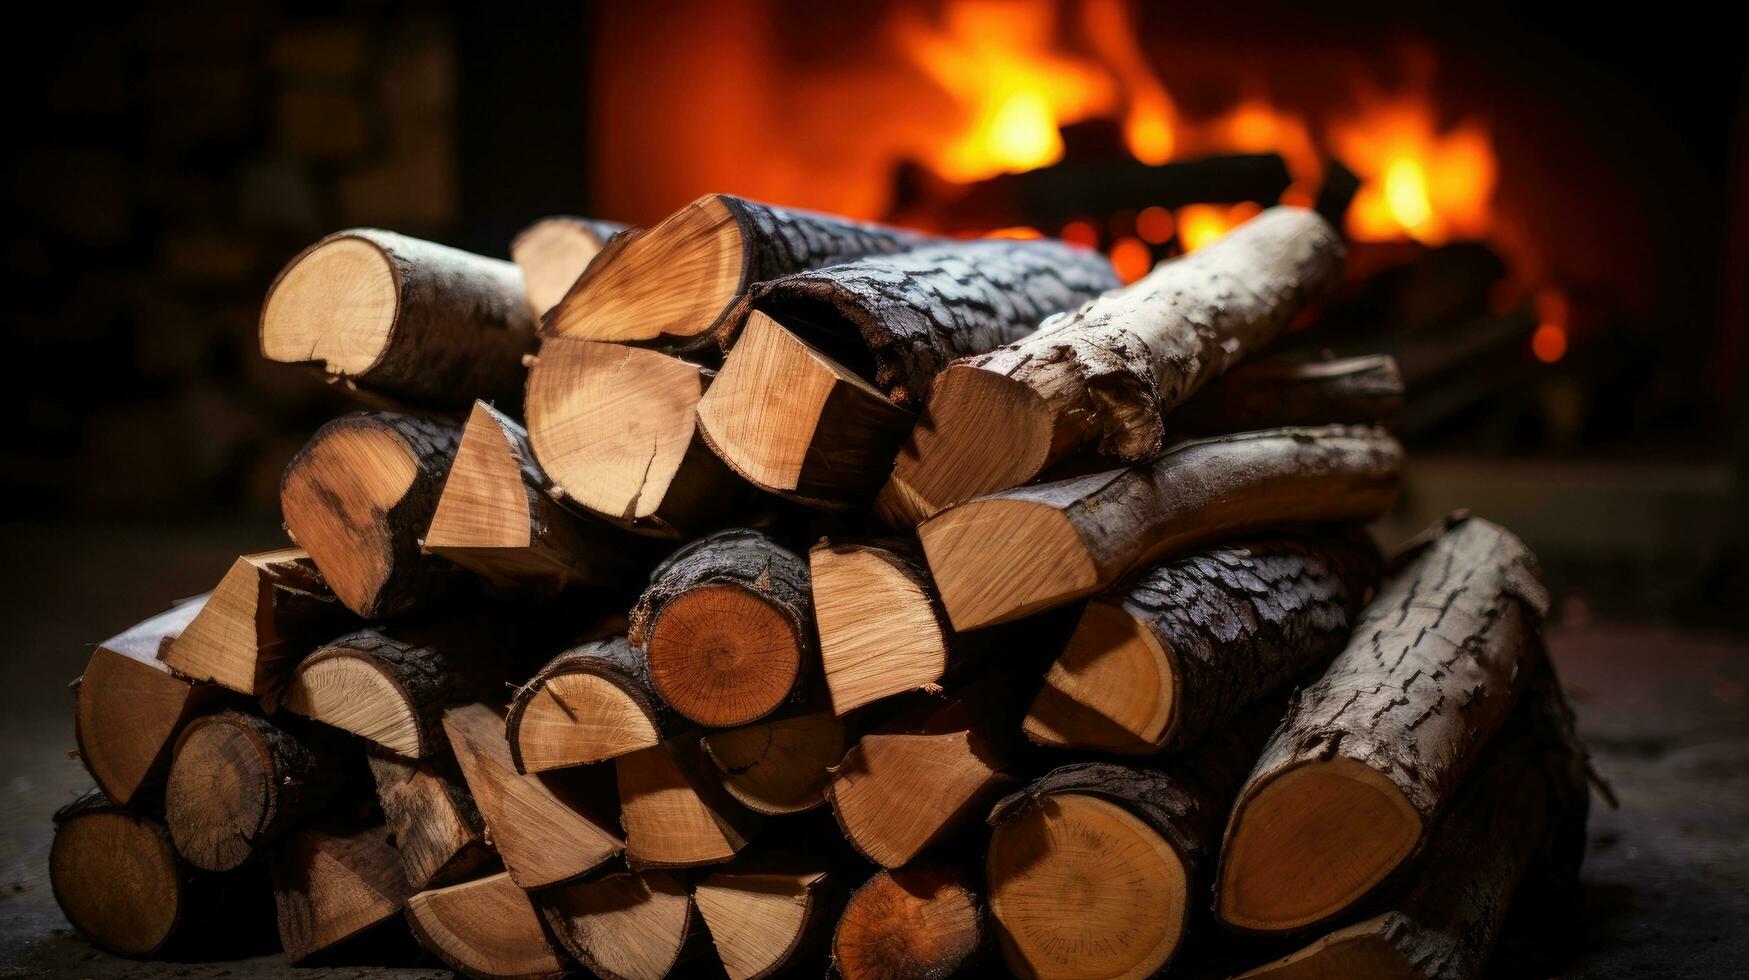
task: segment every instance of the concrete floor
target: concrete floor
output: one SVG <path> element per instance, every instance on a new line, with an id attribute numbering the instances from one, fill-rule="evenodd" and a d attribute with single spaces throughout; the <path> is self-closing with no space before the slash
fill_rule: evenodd
<path id="1" fill-rule="evenodd" d="M 1749 970 L 1749 718 L 1749 640 L 1658 627 L 1570 621 L 1550 631 L 1550 644 L 1577 708 L 1596 766 L 1620 798 L 1620 809 L 1595 805 L 1584 877 L 1583 933 L 1571 977 L 1740 976 Z M 276 546 L 282 539 L 274 525 L 263 524 L 214 528 L 12 527 L 0 529 L 0 574 L 12 580 L 0 589 L 0 621 L 12 625 L 0 667 L 0 977 L 430 977 L 443 971 L 345 967 L 289 969 L 274 955 L 233 963 L 133 963 L 96 952 L 72 934 L 54 904 L 46 874 L 51 812 L 89 783 L 71 758 L 71 702 L 65 684 L 78 673 L 93 642 L 216 581 L 236 553 Z"/>

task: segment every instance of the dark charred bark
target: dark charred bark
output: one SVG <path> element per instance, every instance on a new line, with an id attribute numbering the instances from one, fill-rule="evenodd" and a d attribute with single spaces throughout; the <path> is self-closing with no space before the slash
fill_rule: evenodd
<path id="1" fill-rule="evenodd" d="M 1395 360 L 1386 354 L 1326 361 L 1298 362 L 1268 360 L 1245 363 L 1212 381 L 1164 419 L 1168 431 L 1180 436 L 1199 436 L 1286 426 L 1312 426 L 1330 424 L 1370 424 L 1394 428 L 1403 406 L 1404 383 Z"/>

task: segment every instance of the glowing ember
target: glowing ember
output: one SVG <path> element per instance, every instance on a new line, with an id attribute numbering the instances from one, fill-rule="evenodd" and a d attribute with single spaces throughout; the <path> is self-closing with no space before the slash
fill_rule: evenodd
<path id="1" fill-rule="evenodd" d="M 1441 131 L 1431 99 L 1422 93 L 1386 98 L 1374 95 L 1364 100 L 1360 112 L 1330 126 L 1330 142 L 1337 156 L 1364 181 L 1347 215 L 1348 234 L 1359 241 L 1391 241 L 1408 237 L 1429 245 L 1439 245 L 1455 238 L 1486 239 L 1492 227 L 1492 200 L 1496 177 L 1496 164 L 1489 135 L 1479 123 L 1469 122 Z"/>
<path id="2" fill-rule="evenodd" d="M 1542 288 L 1535 297 L 1535 307 L 1539 323 L 1531 338 L 1532 353 L 1537 359 L 1545 363 L 1555 363 L 1565 355 L 1568 344 L 1567 328 L 1568 314 L 1568 304 L 1565 294 L 1555 288 Z"/>
<path id="3" fill-rule="evenodd" d="M 1145 276 L 1153 266 L 1152 253 L 1146 243 L 1135 237 L 1123 237 L 1114 243 L 1108 254 L 1114 269 L 1123 283 L 1131 283 Z"/>
<path id="4" fill-rule="evenodd" d="M 1194 251 L 1220 238 L 1231 229 L 1257 215 L 1262 208 L 1253 202 L 1243 202 L 1230 207 L 1215 205 L 1190 205 L 1180 209 L 1176 217 L 1179 239 L 1186 252 Z"/>

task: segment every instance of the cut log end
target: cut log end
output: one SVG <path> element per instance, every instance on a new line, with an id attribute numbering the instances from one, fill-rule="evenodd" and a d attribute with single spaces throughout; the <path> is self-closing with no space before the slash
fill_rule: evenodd
<path id="1" fill-rule="evenodd" d="M 918 531 L 943 603 L 955 628 L 964 631 L 1005 622 L 1091 594 L 1102 586 L 1102 575 L 1076 527 L 1058 508 L 1028 500 L 997 496 L 963 503 L 923 524 Z"/>
<path id="2" fill-rule="evenodd" d="M 621 822 L 626 834 L 626 859 L 635 868 L 679 868 L 720 864 L 732 859 L 748 842 L 747 814 L 716 785 L 711 785 L 689 757 L 691 750 L 663 745 L 618 757 L 615 762 L 621 805 Z M 684 751 L 678 760 L 675 751 Z"/>
<path id="3" fill-rule="evenodd" d="M 1333 932 L 1286 957 L 1240 975 L 1237 980 L 1384 980 L 1394 978 L 1419 978 L 1426 975 L 1420 966 L 1409 958 L 1395 935 L 1402 927 L 1401 915 L 1390 912 Z"/>
<path id="4" fill-rule="evenodd" d="M 104 795 L 115 805 L 126 806 L 147 786 L 157 787 L 168 765 L 171 746 L 182 725 L 212 699 L 216 690 L 173 674 L 158 657 L 159 651 L 197 616 L 207 599 L 188 601 L 100 644 L 91 656 L 76 687 L 74 732 L 80 759 Z"/>
<path id="5" fill-rule="evenodd" d="M 1024 732 L 1038 744 L 1126 753 L 1148 752 L 1163 741 L 1173 725 L 1177 687 L 1171 662 L 1154 634 L 1116 604 L 1089 603 L 1063 655 L 1053 664 L 1025 722 Z"/>
<path id="6" fill-rule="evenodd" d="M 485 403 L 477 403 L 470 414 L 429 528 L 424 535 L 424 548 L 439 554 L 454 550 L 526 548 L 530 543 L 531 519 L 528 496 L 520 466 L 498 422 L 498 415 Z"/>
<path id="7" fill-rule="evenodd" d="M 184 913 L 184 884 L 182 871 L 169 835 L 162 825 L 116 808 L 92 808 L 74 814 L 57 827 L 49 857 L 49 875 L 56 901 L 75 929 L 98 946 L 122 956 L 145 957 L 157 952 L 173 938 Z"/>
<path id="8" fill-rule="evenodd" d="M 800 813 L 824 805 L 830 769 L 841 761 L 846 750 L 844 722 L 830 712 L 819 712 L 706 734 L 701 745 L 722 776 L 724 787 L 735 799 L 755 812 L 771 815 Z"/>
<path id="9" fill-rule="evenodd" d="M 320 651 L 300 664 L 280 703 L 290 711 L 368 739 L 400 755 L 415 759 L 425 754 L 425 741 L 419 721 L 404 689 L 383 668 L 368 657 L 339 649 Z"/>
<path id="10" fill-rule="evenodd" d="M 194 620 L 162 650 L 161 660 L 181 676 L 209 682 L 251 697 L 273 696 L 284 686 L 298 659 L 310 650 L 312 642 L 339 629 L 348 616 L 304 549 L 280 549 L 237 557 Z"/>
<path id="11" fill-rule="evenodd" d="M 566 973 L 563 963 L 550 944 L 528 895 L 503 872 L 489 877 L 416 894 L 408 900 L 406 916 L 418 942 L 455 970 L 470 977 L 509 978 L 558 978 Z"/>
<path id="12" fill-rule="evenodd" d="M 647 707 L 613 679 L 596 673 L 569 671 L 550 674 L 512 704 L 508 730 L 522 771 L 539 772 L 603 761 L 654 746 L 660 743 L 660 732 Z"/>
<path id="13" fill-rule="evenodd" d="M 296 833 L 274 852 L 271 869 L 276 899 L 279 935 L 287 961 L 296 964 L 324 950 L 336 946 L 399 914 L 412 892 L 395 849 L 388 841 L 385 827 L 379 825 L 343 832 L 312 828 Z"/>
<path id="14" fill-rule="evenodd" d="M 886 550 L 872 547 L 838 546 L 823 542 L 810 551 L 812 591 L 824 674 L 834 711 L 840 716 L 878 699 L 923 688 L 940 680 L 947 668 L 949 657 L 945 626 L 920 571 L 903 569 Z"/>
<path id="15" fill-rule="evenodd" d="M 986 872 L 1002 955 L 1009 969 L 1022 976 L 1146 977 L 1158 971 L 1176 950 L 1186 927 L 1190 882 L 1182 858 L 1149 824 L 1107 799 L 1083 794 L 1062 794 L 1045 798 L 1020 814 L 997 825 L 988 850 Z"/>
<path id="16" fill-rule="evenodd" d="M 552 931 L 566 950 L 597 975 L 618 980 L 662 980 L 678 966 L 693 931 L 695 917 L 691 899 L 685 887 L 668 874 L 654 871 L 637 874 L 615 873 L 594 881 L 555 889 L 541 894 L 536 902 Z"/>
<path id="17" fill-rule="evenodd" d="M 1006 779 L 972 733 L 960 730 L 936 733 L 878 732 L 865 735 L 849 752 L 834 773 L 828 792 L 836 817 L 847 838 L 859 852 L 882 867 L 902 867 L 937 840 L 979 804 L 987 802 L 1002 786 Z"/>
<path id="18" fill-rule="evenodd" d="M 538 319 L 559 302 L 606 243 L 606 235 L 612 235 L 611 227 L 606 223 L 566 217 L 553 217 L 537 221 L 518 234 L 509 248 L 513 261 L 521 268 L 531 313 Z"/>
<path id="19" fill-rule="evenodd" d="M 691 720 L 714 728 L 750 724 L 775 710 L 793 691 L 807 649 L 794 621 L 764 596 L 737 585 L 725 583 L 698 587 L 672 599 L 659 609 L 650 630 L 648 649 L 652 684 L 670 706 Z"/>
<path id="20" fill-rule="evenodd" d="M 337 236 L 318 245 L 290 265 L 266 297 L 261 322 L 262 353 L 271 360 L 290 363 L 317 362 L 327 373 L 348 377 L 365 374 L 380 363 L 388 349 L 399 306 L 399 278 L 392 262 L 377 245 L 361 237 Z"/>
<path id="21" fill-rule="evenodd" d="M 192 724 L 179 743 L 166 787 L 166 815 L 179 853 L 195 866 L 212 871 L 225 871 L 242 865 L 253 855 L 256 843 L 269 826 L 279 783 L 268 748 L 248 726 L 217 720 Z"/>
<path id="22" fill-rule="evenodd" d="M 1394 782 L 1367 766 L 1341 756 L 1287 769 L 1250 794 L 1235 814 L 1224 849 L 1216 907 L 1222 919 L 1235 927 L 1259 931 L 1284 931 L 1322 921 L 1365 895 L 1415 850 L 1422 838 L 1423 820 Z"/>
<path id="23" fill-rule="evenodd" d="M 969 888 L 961 875 L 946 868 L 924 865 L 890 871 L 879 871 L 851 896 L 834 932 L 832 961 L 845 980 L 905 980 L 917 977 L 947 977 L 959 975 L 986 949 L 986 919 L 978 895 Z"/>
<path id="24" fill-rule="evenodd" d="M 818 893 L 828 884 L 824 872 L 798 873 L 722 873 L 713 875 L 697 886 L 693 897 L 708 929 L 724 969 L 731 980 L 758 980 L 775 974 L 790 964 L 805 947 L 824 916 L 824 896 Z"/>

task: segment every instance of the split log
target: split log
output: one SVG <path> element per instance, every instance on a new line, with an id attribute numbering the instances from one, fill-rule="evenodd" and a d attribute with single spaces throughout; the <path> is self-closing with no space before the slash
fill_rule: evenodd
<path id="1" fill-rule="evenodd" d="M 873 254 L 897 252 L 925 243 L 916 233 L 820 214 L 776 207 L 722 194 L 701 197 L 645 232 L 616 236 L 541 323 L 543 335 L 646 344 L 679 352 L 729 349 L 739 325 L 732 315 L 739 300 L 752 284 Z"/>
<path id="2" fill-rule="evenodd" d="M 436 408 L 462 408 L 478 398 L 513 404 L 518 400 L 523 376 L 520 357 L 534 346 L 534 325 L 519 269 L 511 263 L 377 229 L 353 229 L 325 237 L 292 260 L 270 286 L 259 321 L 262 355 L 275 362 L 312 364 L 335 380 L 402 402 Z"/>
<path id="3" fill-rule="evenodd" d="M 938 683 L 950 665 L 952 631 L 928 573 L 911 547 L 901 542 L 834 543 L 823 540 L 810 549 L 810 575 L 824 677 L 834 711 L 840 716 L 876 700 Z"/>
<path id="4" fill-rule="evenodd" d="M 956 629 L 969 630 L 1011 620 L 1094 593 L 1141 565 L 1214 539 L 1283 524 L 1368 520 L 1388 510 L 1396 500 L 1402 447 L 1381 429 L 1335 427 L 1267 430 L 1184 443 L 1151 464 L 1016 489 L 962 504 L 926 522 L 920 529 L 921 541 L 946 610 Z"/>
<path id="5" fill-rule="evenodd" d="M 1290 426 L 1353 425 L 1379 425 L 1394 429 L 1403 406 L 1404 382 L 1395 359 L 1385 354 L 1307 362 L 1265 360 L 1243 363 L 1205 385 L 1199 392 L 1165 418 L 1167 430 L 1179 438 Z"/>
<path id="6" fill-rule="evenodd" d="M 528 894 L 504 872 L 491 876 L 415 894 L 408 900 L 406 914 L 410 927 L 420 944 L 457 972 L 472 978 L 557 978 L 566 975 L 565 965 L 551 944 Z"/>
<path id="7" fill-rule="evenodd" d="M 431 522 L 441 487 L 457 447 L 461 431 L 449 422 L 390 413 L 357 413 L 325 424 L 286 468 L 279 492 L 287 532 L 306 550 L 340 600 L 360 618 L 375 619 L 395 616 L 443 594 L 455 571 L 447 561 L 423 553 L 419 541 Z"/>
<path id="8" fill-rule="evenodd" d="M 264 881 L 251 875 L 213 875 L 191 867 L 179 857 L 166 827 L 155 819 L 111 805 L 100 793 L 91 792 L 62 808 L 54 815 L 55 831 L 47 868 L 55 900 L 73 928 L 97 947 L 124 957 L 147 958 L 193 946 L 192 939 L 204 942 L 210 955 L 212 937 L 252 936 L 267 910 Z"/>
<path id="9" fill-rule="evenodd" d="M 608 524 L 568 509 L 549 494 L 552 484 L 536 461 L 525 428 L 484 402 L 476 402 L 467 422 L 423 542 L 425 549 L 477 574 L 496 586 L 541 595 L 555 594 L 570 586 L 611 590 L 626 580 L 639 578 L 649 565 L 639 560 L 643 550 L 639 543 Z"/>
<path id="10" fill-rule="evenodd" d="M 655 536 L 679 538 L 703 531 L 744 497 L 744 485 L 699 437 L 695 411 L 714 375 L 702 367 L 654 351 L 562 338 L 548 338 L 529 370 L 527 421 L 532 449 L 552 483 L 549 492 L 625 527 Z"/>
<path id="11" fill-rule="evenodd" d="M 943 865 L 921 864 L 895 870 L 880 870 L 851 895 L 833 933 L 832 966 L 844 980 L 907 980 L 918 977 L 944 978 L 969 974 L 993 945 L 983 902 L 963 872 Z"/>
<path id="12" fill-rule="evenodd" d="M 740 337 L 719 374 L 697 406 L 698 429 L 705 442 L 734 472 L 761 489 L 822 509 L 844 509 L 867 504 L 892 469 L 894 458 L 916 419 L 912 412 L 894 404 L 855 372 L 809 344 L 760 311 L 749 314 Z"/>
<path id="13" fill-rule="evenodd" d="M 1480 750 L 1505 716 L 1549 598 L 1530 553 L 1509 531 L 1459 513 L 1436 527 L 1406 555 L 1358 620 L 1351 642 L 1316 682 L 1298 692 L 1234 807 L 1223 853 L 1216 907 L 1223 922 L 1245 930 L 1275 933 L 1318 924 L 1354 906 L 1420 849 Z"/>
<path id="14" fill-rule="evenodd" d="M 306 552 L 294 548 L 245 555 L 237 558 L 193 621 L 160 652 L 164 663 L 181 676 L 218 685 L 251 697 L 274 698 L 286 683 L 299 659 L 318 643 L 353 621 Z"/>
<path id="15" fill-rule="evenodd" d="M 747 297 L 749 309 L 766 314 L 829 352 L 844 352 L 847 363 L 869 367 L 866 376 L 893 404 L 915 411 L 926 405 L 935 376 L 956 358 L 980 354 L 1027 337 L 1049 316 L 1076 308 L 1121 285 L 1109 261 L 1100 253 L 1054 240 L 985 239 L 939 243 L 899 253 L 870 255 L 850 262 L 804 271 L 750 286 Z"/>
<path id="16" fill-rule="evenodd" d="M 223 699 L 217 687 L 194 683 L 174 674 L 159 659 L 159 652 L 199 614 L 209 597 L 203 596 L 182 603 L 99 644 L 73 688 L 75 696 L 75 737 L 81 761 L 107 799 L 120 807 L 159 791 L 170 762 L 171 746 L 186 723 Z"/>
<path id="17" fill-rule="evenodd" d="M 760 980 L 777 974 L 804 960 L 824 939 L 837 910 L 838 892 L 824 870 L 771 870 L 750 868 L 714 873 L 694 888 L 694 901 L 707 926 L 717 954 L 730 980 Z"/>
<path id="18" fill-rule="evenodd" d="M 522 888 L 535 889 L 567 881 L 591 871 L 622 852 L 625 844 L 615 832 L 605 787 L 592 784 L 587 773 L 577 769 L 563 774 L 521 774 L 516 771 L 504 733 L 503 712 L 493 707 L 478 703 L 454 707 L 445 712 L 443 723 L 461 773 L 484 820 L 489 839 L 515 883 Z"/>
<path id="19" fill-rule="evenodd" d="M 1354 619 L 1378 579 L 1383 564 L 1369 536 L 1359 530 L 1345 535 L 1274 535 L 1218 546 L 1153 566 L 1090 601 L 1068 646 L 1052 667 L 1023 727 L 1029 738 L 1041 745 L 1146 755 L 1185 747 L 1222 728 L 1247 706 L 1330 659 L 1346 645 Z"/>
<path id="20" fill-rule="evenodd" d="M 682 547 L 656 568 L 649 586 L 631 611 L 629 642 L 647 652 L 652 686 L 676 712 L 704 726 L 742 726 L 766 717 L 787 703 L 798 704 L 805 690 L 806 667 L 816 658 L 807 563 L 760 531 L 736 528 L 715 532 Z"/>
<path id="21" fill-rule="evenodd" d="M 703 756 L 695 738 L 687 737 L 615 758 L 627 864 L 634 870 L 695 867 L 723 863 L 733 859 L 747 844 L 760 825 L 759 817 L 726 792 L 719 777 Z"/>
<path id="22" fill-rule="evenodd" d="M 513 262 L 521 269 L 530 313 L 537 320 L 561 300 L 590 262 L 614 235 L 626 230 L 627 226 L 618 222 L 569 216 L 555 216 L 538 220 L 519 232 L 509 246 Z"/>
<path id="23" fill-rule="evenodd" d="M 405 877 L 413 890 L 422 890 L 465 879 L 496 859 L 485 839 L 484 824 L 476 804 L 465 785 L 453 757 L 447 754 L 421 760 L 406 759 L 380 747 L 371 747 L 366 754 L 390 838 L 398 852 Z"/>
<path id="24" fill-rule="evenodd" d="M 749 810 L 765 815 L 789 815 L 823 807 L 831 771 L 843 758 L 847 748 L 844 722 L 829 711 L 820 711 L 707 733 L 699 740 L 706 755 L 716 767 L 726 791 Z"/>
<path id="25" fill-rule="evenodd" d="M 1268 727 L 1253 723 L 1217 736 L 1160 771 L 1105 761 L 1060 767 L 995 805 L 988 818 L 994 829 L 986 856 L 986 880 L 1000 948 L 1009 970 L 1019 976 L 1151 976 L 1164 968 L 1178 949 L 1198 912 L 1216 857 L 1226 808 L 1254 758 Z"/>
<path id="26" fill-rule="evenodd" d="M 896 526 L 912 526 L 955 503 L 1024 484 L 1052 465 L 1087 451 L 1134 463 L 1156 458 L 1167 448 L 1165 415 L 1212 379 L 1272 341 L 1299 312 L 1341 282 L 1344 253 L 1339 235 L 1316 212 L 1277 206 L 1210 246 L 1163 264 L 1138 282 L 1043 324 L 1037 333 L 988 353 L 953 363 L 936 378 L 924 417 L 898 459 L 881 501 L 882 515 Z"/>
<path id="27" fill-rule="evenodd" d="M 228 710 L 191 721 L 178 740 L 166 787 L 166 821 L 179 853 L 192 865 L 210 871 L 227 871 L 242 865 L 263 848 L 304 822 L 337 795 L 346 780 L 343 762 L 337 757 L 338 745 L 318 730 L 298 734 L 258 716 Z"/>
<path id="28" fill-rule="evenodd" d="M 1546 664 L 1541 689 L 1529 690 L 1507 724 L 1488 747 L 1487 757 L 1466 780 L 1460 797 L 1436 829 L 1406 891 L 1386 904 L 1386 911 L 1325 936 L 1289 956 L 1243 975 L 1252 980 L 1317 980 L 1321 978 L 1419 978 L 1423 980 L 1472 980 L 1483 976 L 1511 908 L 1542 896 L 1522 894 L 1532 885 L 1557 893 L 1572 888 L 1583 849 L 1588 804 L 1584 753 L 1573 734 L 1571 715 Z"/>
<path id="29" fill-rule="evenodd" d="M 589 882 L 550 889 L 533 897 L 550 930 L 565 950 L 595 975 L 611 980 L 659 980 L 670 975 L 677 967 L 702 953 L 706 937 L 687 888 L 663 871 L 612 874 Z"/>
<path id="30" fill-rule="evenodd" d="M 413 890 L 403 873 L 399 855 L 389 841 L 387 828 L 379 824 L 345 831 L 313 828 L 299 831 L 277 848 L 270 863 L 277 908 L 278 928 L 286 961 L 297 964 L 400 914 Z"/>
<path id="31" fill-rule="evenodd" d="M 506 732 L 515 765 L 520 772 L 540 772 L 603 761 L 653 747 L 686 731 L 691 725 L 677 715 L 651 688 L 649 664 L 642 650 L 631 647 L 622 634 L 565 651 L 548 663 L 534 678 L 517 690 L 507 712 Z"/>

